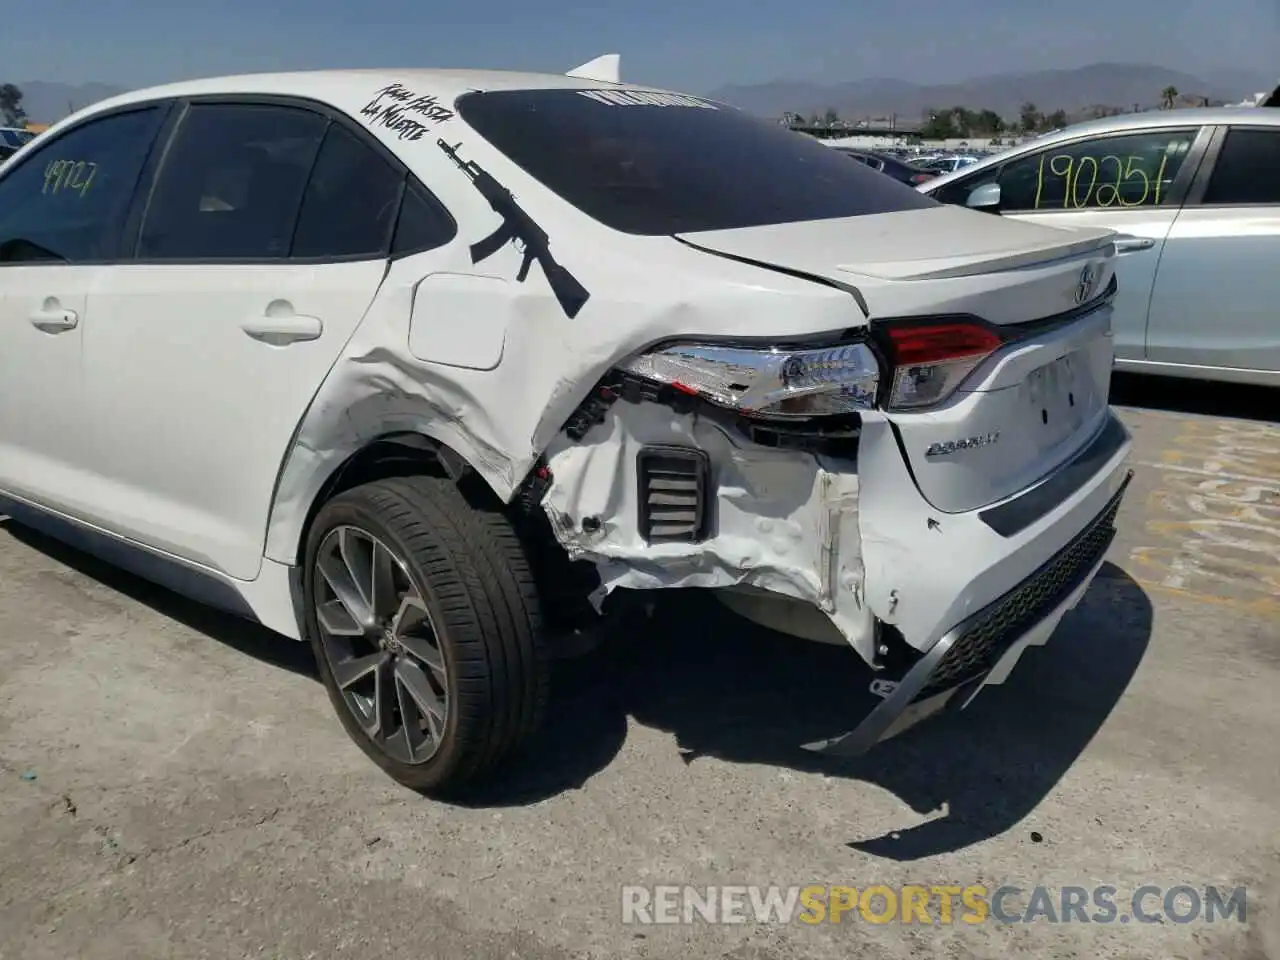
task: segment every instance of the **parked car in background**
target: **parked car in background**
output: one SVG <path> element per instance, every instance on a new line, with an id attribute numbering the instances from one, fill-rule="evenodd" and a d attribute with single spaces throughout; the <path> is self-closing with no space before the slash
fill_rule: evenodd
<path id="1" fill-rule="evenodd" d="M 930 171 L 938 175 L 949 173 L 969 166 L 979 161 L 979 156 L 967 155 L 950 155 L 935 157 L 920 161 L 916 165 L 922 169 Z"/>
<path id="2" fill-rule="evenodd" d="M 5 127 L 0 127 L 0 163 L 14 154 L 19 149 L 34 138 L 35 134 L 23 128 Z"/>
<path id="3" fill-rule="evenodd" d="M 1076 125 L 1034 140 L 920 188 L 934 198 L 1045 225 L 1113 229 L 1122 235 L 1117 242 L 1119 286 L 1114 322 L 1117 366 L 1123 370 L 1280 386 L 1280 171 L 1280 108 L 1182 109 L 1121 116 Z"/>
<path id="4" fill-rule="evenodd" d="M 596 61 L 565 76 L 424 69 L 334 71 L 210 79 L 142 90 L 99 103 L 55 125 L 0 173 L 0 512 L 183 593 L 311 643 L 322 682 L 349 735 L 383 770 L 413 788 L 441 792 L 478 779 L 529 741 L 547 705 L 549 659 L 620 599 L 644 590 L 702 588 L 754 621 L 846 649 L 852 682 L 869 683 L 877 706 L 857 718 L 835 718 L 811 750 L 857 754 L 929 714 L 965 706 L 985 685 L 1003 683 L 1026 648 L 1046 643 L 1102 565 L 1128 481 L 1129 433 L 1109 408 L 1114 247 L 1110 230 L 1064 231 L 952 209 L 784 127 L 696 96 L 626 85 Z"/>
<path id="5" fill-rule="evenodd" d="M 903 183 L 914 186 L 921 184 L 933 179 L 937 174 L 930 171 L 926 171 L 889 155 L 846 147 L 835 147 L 834 149 Z"/>

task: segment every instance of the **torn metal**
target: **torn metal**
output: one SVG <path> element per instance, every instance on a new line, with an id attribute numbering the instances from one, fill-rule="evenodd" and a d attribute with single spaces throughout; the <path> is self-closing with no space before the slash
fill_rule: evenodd
<path id="1" fill-rule="evenodd" d="M 874 619 L 863 597 L 864 574 L 858 528 L 858 479 L 855 465 L 789 449 L 772 449 L 755 444 L 716 420 L 693 413 L 678 413 L 657 403 L 619 403 L 577 441 L 562 434 L 547 449 L 546 462 L 555 480 L 542 502 L 557 536 L 573 558 L 595 561 L 601 576 L 600 597 L 618 588 L 756 588 L 814 605 L 826 614 L 851 645 L 869 662 L 874 658 Z M 698 542 L 651 542 L 639 527 L 646 506 L 638 500 L 642 486 L 638 470 L 642 450 L 672 446 L 705 451 L 711 465 L 709 537 Z"/>

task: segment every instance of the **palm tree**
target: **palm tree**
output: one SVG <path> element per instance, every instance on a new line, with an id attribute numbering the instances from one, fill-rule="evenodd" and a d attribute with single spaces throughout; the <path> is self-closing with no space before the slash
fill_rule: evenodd
<path id="1" fill-rule="evenodd" d="M 1019 112 L 1019 116 L 1021 127 L 1024 132 L 1030 132 L 1037 129 L 1042 121 L 1042 116 L 1034 103 L 1030 102 L 1024 102 L 1020 108 Z"/>
<path id="2" fill-rule="evenodd" d="M 1179 95 L 1179 92 L 1175 86 L 1170 85 L 1164 88 L 1161 95 L 1163 109 L 1173 109 Z"/>

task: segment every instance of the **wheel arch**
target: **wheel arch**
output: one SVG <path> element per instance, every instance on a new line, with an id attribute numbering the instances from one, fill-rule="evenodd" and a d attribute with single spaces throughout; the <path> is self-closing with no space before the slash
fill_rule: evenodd
<path id="1" fill-rule="evenodd" d="M 500 467 L 468 450 L 469 455 L 424 429 L 410 429 L 387 426 L 380 432 L 320 450 L 296 439 L 278 479 L 268 522 L 265 550 L 266 558 L 292 566 L 300 564 L 309 526 L 324 503 L 345 490 L 375 480 L 426 473 L 445 477 L 474 489 L 483 487 L 483 495 L 503 504 L 510 502 L 518 483 L 511 475 L 510 462 L 503 460 Z"/>

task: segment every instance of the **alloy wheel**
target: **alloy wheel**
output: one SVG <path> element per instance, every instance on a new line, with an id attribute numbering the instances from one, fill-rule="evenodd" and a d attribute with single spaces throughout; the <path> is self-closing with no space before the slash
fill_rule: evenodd
<path id="1" fill-rule="evenodd" d="M 320 639 L 330 672 L 345 704 L 369 738 L 395 761 L 420 765 L 436 754 L 444 735 L 449 707 L 449 691 L 445 656 L 427 606 L 401 558 L 381 540 L 357 526 L 337 526 L 323 538 L 315 558 L 314 601 Z"/>

